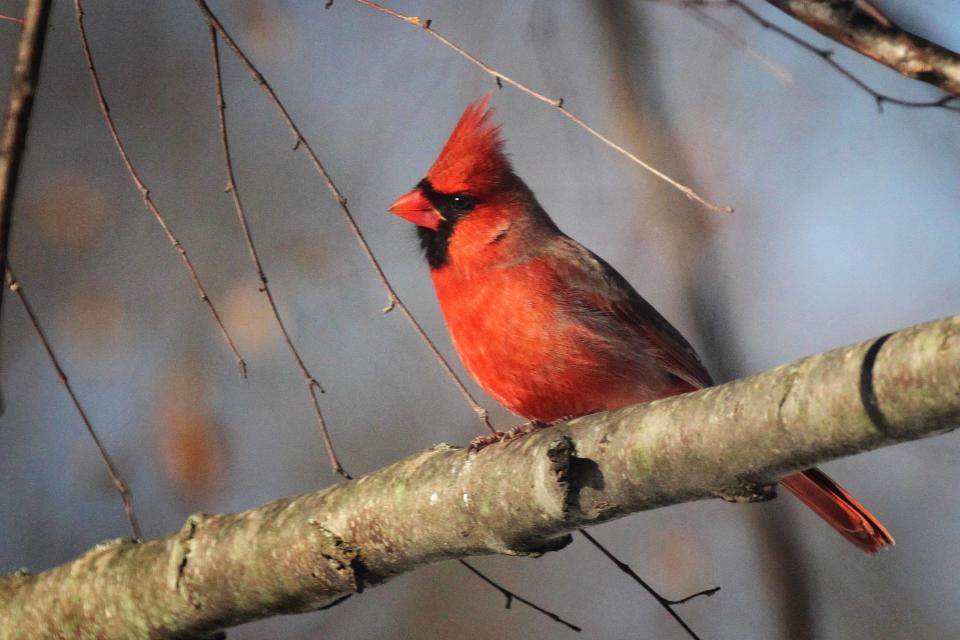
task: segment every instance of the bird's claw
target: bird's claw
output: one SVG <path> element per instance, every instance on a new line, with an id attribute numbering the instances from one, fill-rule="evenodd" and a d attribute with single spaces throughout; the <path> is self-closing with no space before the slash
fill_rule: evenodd
<path id="1" fill-rule="evenodd" d="M 549 424 L 538 420 L 532 420 L 506 432 L 498 431 L 492 434 L 477 437 L 473 439 L 468 447 L 468 452 L 476 452 L 492 444 L 503 442 L 509 442 L 527 434 L 535 432 L 545 427 L 549 426 Z"/>
<path id="2" fill-rule="evenodd" d="M 472 439 L 468 447 L 468 452 L 476 452 L 492 444 L 503 441 L 507 437 L 507 432 L 496 431 L 492 434 L 478 436 Z"/>
<path id="3" fill-rule="evenodd" d="M 537 420 L 531 420 L 510 430 L 505 439 L 511 440 L 526 434 L 533 433 L 549 426 L 552 424 Z"/>

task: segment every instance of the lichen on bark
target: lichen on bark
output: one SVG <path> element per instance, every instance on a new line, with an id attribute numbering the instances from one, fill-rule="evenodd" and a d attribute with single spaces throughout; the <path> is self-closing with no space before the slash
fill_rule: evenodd
<path id="1" fill-rule="evenodd" d="M 0 640 L 27 638 L 157 638 L 210 637 L 218 630 L 257 618 L 319 609 L 430 562 L 486 554 L 534 555 L 565 545 L 570 531 L 645 509 L 710 497 L 765 498 L 769 487 L 784 475 L 840 456 L 948 431 L 960 425 L 960 320 L 959 316 L 901 330 L 893 335 L 817 355 L 754 376 L 687 395 L 584 417 L 475 452 L 440 444 L 366 476 L 302 496 L 283 499 L 237 514 L 191 516 L 178 533 L 143 543 L 120 540 L 100 545 L 68 564 L 34 575 L 22 572 L 0 577 Z M 865 402 L 864 377 L 869 378 L 869 402 Z"/>

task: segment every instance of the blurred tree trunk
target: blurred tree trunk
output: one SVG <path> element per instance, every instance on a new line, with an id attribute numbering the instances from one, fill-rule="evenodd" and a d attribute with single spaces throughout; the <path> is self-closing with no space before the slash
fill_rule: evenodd
<path id="1" fill-rule="evenodd" d="M 655 48 L 651 43 L 644 16 L 630 0 L 602 0 L 589 3 L 596 15 L 606 45 L 607 67 L 618 138 L 665 172 L 686 183 L 691 179 L 681 143 L 673 133 L 666 101 L 659 91 Z M 701 263 L 692 256 L 701 256 L 711 237 L 709 219 L 718 214 L 706 210 L 668 185 L 637 172 L 631 172 L 633 182 L 628 186 L 636 191 L 637 213 L 636 232 L 628 238 L 632 252 L 640 245 L 653 262 L 666 265 L 659 274 L 663 278 L 676 274 L 677 281 L 664 289 L 676 292 L 675 299 L 686 322 L 692 319 L 691 305 L 693 285 Z"/>
<path id="2" fill-rule="evenodd" d="M 756 548 L 764 572 L 763 581 L 770 599 L 775 603 L 784 638 L 791 640 L 811 640 L 816 637 L 816 606 L 810 573 L 810 561 L 804 556 L 801 536 L 790 511 L 783 507 L 750 511 L 750 521 L 758 538 Z M 741 354 L 728 332 L 723 332 L 720 328 L 730 326 L 729 309 L 721 299 L 723 288 L 716 273 L 704 272 L 704 278 L 695 289 L 693 298 L 704 342 L 715 363 L 714 372 L 719 380 L 736 379 L 746 374 Z M 712 324 L 703 321 L 711 318 Z"/>
<path id="3" fill-rule="evenodd" d="M 719 381 L 735 379 L 744 374 L 740 356 L 730 334 L 720 329 L 731 325 L 727 322 L 716 323 L 718 316 L 725 320 L 722 282 L 713 287 L 704 286 L 702 278 L 715 279 L 716 267 L 708 264 L 713 235 L 709 217 L 713 215 L 661 182 L 634 173 L 640 178 L 629 185 L 636 191 L 635 201 L 639 203 L 637 234 L 629 239 L 634 246 L 642 246 L 647 255 L 658 255 L 678 278 L 673 289 L 683 322 L 695 329 L 702 353 Z M 629 141 L 629 146 L 658 167 L 687 184 L 691 182 L 690 170 L 685 161 L 683 144 L 673 132 L 667 102 L 662 94 L 657 76 L 656 50 L 644 8 L 630 0 L 601 0 L 590 4 L 595 12 L 606 43 L 607 62 L 618 127 L 618 138 Z M 799 554 L 800 543 L 787 511 L 765 509 L 750 519 L 761 540 L 758 546 L 772 600 L 778 608 L 785 639 L 807 640 L 815 637 L 814 614 L 807 565 Z M 656 246 L 641 229 L 658 229 Z"/>

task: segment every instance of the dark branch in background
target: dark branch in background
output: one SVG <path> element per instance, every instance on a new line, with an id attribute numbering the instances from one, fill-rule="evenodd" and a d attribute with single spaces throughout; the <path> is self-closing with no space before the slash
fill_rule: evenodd
<path id="1" fill-rule="evenodd" d="M 395 308 L 399 308 L 429 349 L 438 362 L 468 402 L 483 423 L 491 432 L 496 433 L 489 421 L 487 411 L 477 402 L 412 314 L 396 293 L 368 244 L 347 205 L 347 199 L 339 190 L 324 166 L 268 82 L 222 25 L 203 0 L 196 0 L 197 4 L 210 26 L 218 32 L 271 102 L 292 134 L 295 142 L 295 148 L 302 148 L 339 207 L 347 224 L 378 277 L 388 296 L 388 303 L 383 312 L 388 312 Z"/>
<path id="2" fill-rule="evenodd" d="M 697 635 L 674 609 L 674 607 L 701 596 L 711 596 L 719 592 L 720 587 L 715 587 L 703 590 L 678 600 L 671 600 L 663 597 L 640 577 L 629 565 L 621 561 L 604 546 L 585 530 L 580 530 L 579 533 L 584 537 L 606 557 L 615 564 L 617 568 L 643 587 L 674 619 L 694 640 L 700 640 Z"/>
<path id="3" fill-rule="evenodd" d="M 219 23 L 207 8 L 208 24 L 210 31 L 217 90 L 219 119 L 227 174 L 227 190 L 231 194 L 244 236 L 261 285 L 260 289 L 267 297 L 276 321 L 293 356 L 305 379 L 328 453 L 335 471 L 348 478 L 336 455 L 315 393 L 320 387 L 308 370 L 288 334 L 268 285 L 268 281 L 258 255 L 240 198 L 233 170 L 228 140 L 217 36 Z M 351 214 L 346 210 L 344 201 L 342 206 L 364 250 L 387 289 L 391 306 L 398 306 L 404 313 L 458 386 L 487 427 L 493 430 L 486 416 L 486 411 L 479 406 L 459 380 L 412 315 L 396 295 L 379 266 L 359 230 L 353 222 Z M 510 601 L 514 599 L 558 622 L 576 631 L 581 629 L 557 615 L 505 588 L 472 566 L 461 560 L 464 566 L 503 594 Z M 272 90 L 265 89 L 298 139 L 298 143 L 314 158 L 312 151 L 280 104 Z M 264 86 L 266 82 L 232 40 L 228 40 L 242 62 Z M 326 172 L 321 172 L 329 186 L 333 184 Z M 231 38 L 220 25 L 220 29 L 226 38 Z M 317 159 L 315 163 L 322 170 Z"/>
<path id="4" fill-rule="evenodd" d="M 768 29 L 819 57 L 827 64 L 873 98 L 881 112 L 884 103 L 888 103 L 910 108 L 940 108 L 954 112 L 960 112 L 960 95 L 947 95 L 935 100 L 921 101 L 902 99 L 877 91 L 867 84 L 845 66 L 835 61 L 833 50 L 820 48 L 768 20 L 740 0 L 647 0 L 653 2 L 679 6 L 690 9 L 699 9 L 703 7 L 730 7 L 738 9 L 763 28 Z M 856 14 L 858 10 L 850 3 L 843 3 L 848 5 L 847 11 Z M 773 4 L 779 4 L 773 0 L 767 0 Z M 871 11 L 867 15 L 874 15 Z"/>
<path id="5" fill-rule="evenodd" d="M 316 394 L 324 392 L 321 386 L 307 368 L 289 334 L 276 304 L 250 230 L 247 217 L 243 207 L 234 173 L 230 150 L 225 110 L 226 106 L 223 89 L 217 33 L 213 26 L 209 26 L 217 97 L 217 107 L 227 180 L 226 191 L 230 193 L 243 235 L 260 284 L 259 289 L 266 297 L 275 320 L 284 340 L 302 375 L 333 470 L 346 478 L 350 478 L 336 454 L 330 434 Z"/>
<path id="6" fill-rule="evenodd" d="M 135 540 L 142 540 L 142 533 L 135 513 L 131 494 L 118 469 L 107 452 L 73 389 L 40 324 L 35 313 L 26 296 L 21 283 L 17 280 L 8 264 L 5 272 L 8 287 L 18 298 L 34 330 L 41 342 L 56 372 L 58 380 L 64 387 L 84 424 L 106 466 L 109 475 L 121 499 L 125 513 Z"/>
<path id="7" fill-rule="evenodd" d="M 132 162 L 120 137 L 110 112 L 91 53 L 84 25 L 84 12 L 80 0 L 75 0 L 75 12 L 83 51 L 92 80 L 100 108 L 114 142 L 131 179 L 142 196 L 145 205 L 161 227 L 168 240 L 179 254 L 190 276 L 197 293 L 208 308 L 223 338 L 231 352 L 242 377 L 246 377 L 246 365 L 206 291 L 192 262 L 185 248 L 170 228 Z"/>
<path id="8" fill-rule="evenodd" d="M 178 533 L 137 545 L 123 540 L 102 544 L 70 563 L 33 576 L 22 572 L 0 578 L 0 619 L 5 640 L 44 637 L 146 638 L 203 637 L 225 627 L 274 615 L 316 610 L 431 562 L 487 554 L 538 555 L 569 540 L 567 533 L 643 510 L 714 497 L 750 499 L 770 493 L 756 490 L 799 470 L 847 455 L 946 432 L 960 424 L 960 315 L 898 331 L 881 345 L 870 372 L 869 399 L 885 419 L 877 425 L 864 406 L 863 370 L 875 339 L 816 355 L 740 380 L 693 393 L 584 417 L 475 452 L 440 444 L 366 476 L 294 498 L 282 499 L 237 515 L 192 515 Z"/>
<path id="9" fill-rule="evenodd" d="M 960 98 L 960 54 L 925 39 L 898 26 L 869 2 L 861 0 L 767 0 L 768 3 L 832 39 L 890 68 L 907 77 L 925 82 Z"/>
<path id="10" fill-rule="evenodd" d="M 459 562 L 483 581 L 501 593 L 506 598 L 505 608 L 510 609 L 513 601 L 516 600 L 551 619 L 577 632 L 581 632 L 582 628 L 567 621 L 556 614 L 543 608 L 511 591 L 506 589 L 475 568 L 469 563 L 464 560 L 460 559 Z"/>
<path id="11" fill-rule="evenodd" d="M 28 126 L 38 81 L 50 8 L 50 0 L 29 0 L 26 4 L 24 21 L 18 48 L 0 145 L 0 273 L 4 273 L 8 262 L 8 253 L 14 201 L 20 166 L 24 154 Z M 0 309 L 2 309 L 3 287 L 0 287 Z"/>
<path id="12" fill-rule="evenodd" d="M 494 79 L 498 87 L 502 87 L 502 83 L 507 83 L 524 93 L 552 107 L 606 145 L 680 191 L 687 197 L 712 210 L 729 213 L 734 212 L 732 207 L 719 205 L 705 199 L 689 187 L 675 180 L 600 133 L 577 116 L 565 108 L 563 98 L 553 99 L 504 74 L 485 63 L 434 29 L 431 20 L 402 14 L 370 0 L 354 0 L 359 4 L 421 28 L 433 37 L 484 71 Z"/>

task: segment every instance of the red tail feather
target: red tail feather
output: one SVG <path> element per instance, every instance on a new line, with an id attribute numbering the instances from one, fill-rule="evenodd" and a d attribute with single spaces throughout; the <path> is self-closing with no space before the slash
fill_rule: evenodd
<path id="1" fill-rule="evenodd" d="M 894 540 L 879 521 L 837 484 L 819 469 L 810 469 L 800 473 L 784 478 L 781 483 L 843 536 L 866 553 L 874 554 L 883 548 L 894 544 Z"/>

